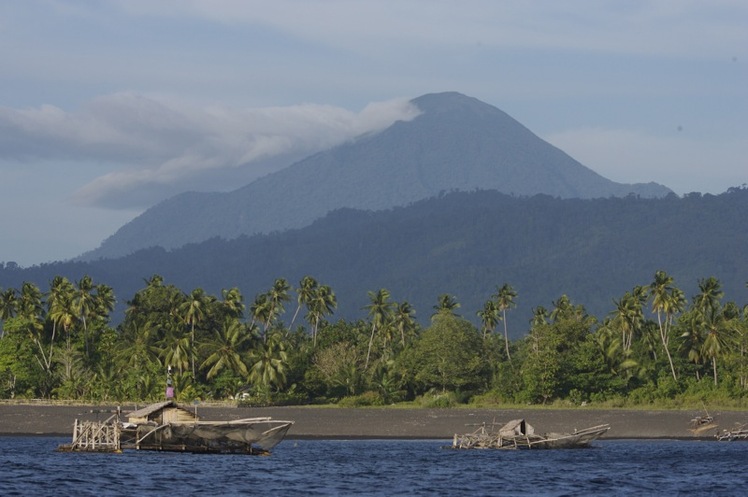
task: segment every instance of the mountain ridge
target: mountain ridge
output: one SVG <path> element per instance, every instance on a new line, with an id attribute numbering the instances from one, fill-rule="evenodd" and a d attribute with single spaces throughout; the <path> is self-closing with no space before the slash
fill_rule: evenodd
<path id="1" fill-rule="evenodd" d="M 161 202 L 122 227 L 96 249 L 81 256 L 82 261 L 104 257 L 118 257 L 149 246 L 159 246 L 169 249 L 219 236 L 226 239 L 303 227 L 333 210 L 344 207 L 368 210 L 385 209 L 432 197 L 444 192 L 492 189 L 517 196 L 544 194 L 565 198 L 599 198 L 632 194 L 647 197 L 665 196 L 671 190 L 655 183 L 627 185 L 608 180 L 541 139 L 500 109 L 456 92 L 426 94 L 411 101 L 422 113 L 410 121 L 398 121 L 380 132 L 367 134 L 341 145 L 319 152 L 230 192 L 222 193 L 186 192 Z"/>

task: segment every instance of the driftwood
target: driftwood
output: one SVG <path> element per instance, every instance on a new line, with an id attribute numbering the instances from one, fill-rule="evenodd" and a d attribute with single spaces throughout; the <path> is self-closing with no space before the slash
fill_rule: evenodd
<path id="1" fill-rule="evenodd" d="M 734 429 L 730 430 L 724 430 L 716 435 L 717 440 L 722 441 L 733 441 L 748 440 L 748 425 L 743 424 L 741 425 L 737 425 Z"/>

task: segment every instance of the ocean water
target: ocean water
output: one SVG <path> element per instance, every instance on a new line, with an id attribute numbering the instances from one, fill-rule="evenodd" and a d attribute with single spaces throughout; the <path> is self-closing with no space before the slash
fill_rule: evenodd
<path id="1" fill-rule="evenodd" d="M 295 496 L 509 496 L 654 495 L 723 496 L 744 495 L 748 490 L 748 442 L 685 441 L 665 440 L 652 441 L 600 440 L 587 449 L 500 451 L 460 451 L 443 448 L 450 440 L 284 440 L 269 456 L 215 455 L 126 451 L 122 454 L 58 453 L 55 448 L 69 439 L 50 437 L 0 437 L 0 496 L 88 496 L 193 495 L 216 496 L 251 495 Z"/>

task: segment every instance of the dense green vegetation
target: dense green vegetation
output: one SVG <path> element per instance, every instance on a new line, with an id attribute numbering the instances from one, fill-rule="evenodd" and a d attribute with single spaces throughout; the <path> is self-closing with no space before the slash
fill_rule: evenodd
<path id="1" fill-rule="evenodd" d="M 247 304 L 238 288 L 225 289 L 218 298 L 199 288 L 187 293 L 154 274 L 126 303 L 125 318 L 114 328 L 109 320 L 116 300 L 112 288 L 87 276 L 73 282 L 63 277 L 54 278 L 45 292 L 32 283 L 0 290 L 0 398 L 50 398 L 108 402 L 157 400 L 163 398 L 167 365 L 172 367 L 179 401 L 233 399 L 259 404 L 338 402 L 342 405 L 381 405 L 410 400 L 428 406 L 450 406 L 459 403 L 605 403 L 613 405 L 714 402 L 742 405 L 748 391 L 748 308 L 726 300 L 720 281 L 712 276 L 699 280 L 699 292 L 689 301 L 668 273 L 657 270 L 650 281 L 636 286 L 616 299 L 606 318 L 598 320 L 563 293 L 546 308 L 537 304 L 525 336 L 511 341 L 507 329 L 525 326 L 511 321 L 521 295 L 509 284 L 497 285 L 477 313 L 479 327 L 461 315 L 461 303 L 444 293 L 427 312 L 431 315 L 425 327 L 416 322 L 416 310 L 407 301 L 396 302 L 387 288 L 368 292 L 368 303 L 355 321 L 336 318 L 337 298 L 334 289 L 306 275 L 294 288 L 282 277 Z"/>

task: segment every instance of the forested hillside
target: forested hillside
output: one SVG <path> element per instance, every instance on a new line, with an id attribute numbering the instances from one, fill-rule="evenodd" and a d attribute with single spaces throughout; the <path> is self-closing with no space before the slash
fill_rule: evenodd
<path id="1" fill-rule="evenodd" d="M 18 287 L 28 280 L 46 289 L 57 274 L 76 281 L 85 275 L 113 287 L 120 310 L 154 273 L 188 293 L 197 287 L 218 296 L 222 289 L 238 287 L 250 302 L 255 295 L 266 291 L 278 277 L 295 284 L 308 274 L 334 288 L 339 306 L 332 318 L 358 319 L 366 315 L 367 292 L 387 288 L 395 300 L 410 302 L 419 321 L 427 324 L 440 295 L 451 295 L 462 305 L 457 312 L 477 324 L 476 313 L 498 286 L 508 283 L 519 293 L 508 320 L 511 337 L 525 334 L 534 307 L 550 307 L 563 293 L 601 319 L 615 308 L 614 301 L 637 285 L 649 284 L 656 270 L 666 270 L 689 298 L 698 291 L 699 279 L 714 276 L 721 282 L 726 298 L 741 306 L 748 303 L 748 257 L 748 190 L 743 187 L 716 196 L 695 194 L 654 199 L 636 197 L 578 200 L 540 196 L 517 198 L 492 191 L 456 192 L 387 211 L 371 212 L 341 209 L 303 229 L 227 241 L 216 238 L 176 250 L 148 249 L 121 259 L 82 263 L 53 263 L 25 269 L 6 267 L 0 269 L 0 288 Z"/>

